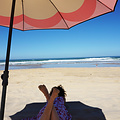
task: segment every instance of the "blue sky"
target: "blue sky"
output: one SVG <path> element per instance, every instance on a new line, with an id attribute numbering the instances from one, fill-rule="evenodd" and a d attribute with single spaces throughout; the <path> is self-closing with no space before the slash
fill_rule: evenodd
<path id="1" fill-rule="evenodd" d="M 80 24 L 71 28 L 72 29 L 66 30 L 39 30 L 25 31 L 13 30 L 12 40 L 11 53 L 10 58 L 13 59 L 17 59 L 38 58 L 51 58 L 72 57 L 83 57 L 104 56 L 120 56 L 120 0 L 118 0 L 115 11 L 93 19 Z M 8 28 L 4 27 L 0 27 L 0 59 L 4 59 L 6 58 L 6 54 L 8 35 Z"/>

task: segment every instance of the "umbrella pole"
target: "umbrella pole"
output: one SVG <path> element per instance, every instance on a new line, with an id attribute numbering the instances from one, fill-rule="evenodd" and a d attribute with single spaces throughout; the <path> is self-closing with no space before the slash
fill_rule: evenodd
<path id="1" fill-rule="evenodd" d="M 2 81 L 3 79 L 2 84 L 3 87 L 2 92 L 1 103 L 0 116 L 0 120 L 3 120 L 4 118 L 4 112 L 5 106 L 6 94 L 8 82 L 9 72 L 8 70 L 9 66 L 9 58 L 10 54 L 11 42 L 12 32 L 13 24 L 14 16 L 15 4 L 16 0 L 13 0 L 12 5 L 11 14 L 10 23 L 9 32 L 8 41 L 7 52 L 6 57 L 5 70 L 3 74 L 1 76 Z"/>

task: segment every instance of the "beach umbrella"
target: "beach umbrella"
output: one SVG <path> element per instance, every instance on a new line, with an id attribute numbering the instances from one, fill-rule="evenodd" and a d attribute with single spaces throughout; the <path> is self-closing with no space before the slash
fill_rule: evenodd
<path id="1" fill-rule="evenodd" d="M 2 26 L 9 27 L 9 31 L 8 42 L 6 58 L 5 66 L 5 70 L 2 76 L 1 77 L 3 81 L 2 84 L 3 85 L 1 101 L 0 120 L 2 120 L 4 116 L 4 111 L 6 95 L 6 90 L 8 83 L 8 78 L 9 74 L 8 67 L 9 69 L 9 64 L 10 48 L 11 44 L 12 28 L 18 29 L 23 31 L 27 30 L 40 29 L 68 29 L 78 24 L 96 17 L 110 12 L 114 11 L 117 0 L 0 0 L 0 25 Z"/>

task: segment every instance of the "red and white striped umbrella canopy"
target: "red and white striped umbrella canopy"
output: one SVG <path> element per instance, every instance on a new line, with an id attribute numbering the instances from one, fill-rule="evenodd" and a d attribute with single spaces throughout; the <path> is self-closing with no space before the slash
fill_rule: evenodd
<path id="1" fill-rule="evenodd" d="M 85 21 L 104 14 L 110 12 L 114 11 L 115 3 L 116 5 L 117 0 L 16 0 L 15 12 L 14 19 L 14 23 L 13 28 L 21 30 L 43 29 L 68 29 L 72 27 L 73 26 Z M 0 25 L 3 26 L 9 27 L 10 22 L 10 17 L 12 4 L 12 0 L 0 0 Z"/>

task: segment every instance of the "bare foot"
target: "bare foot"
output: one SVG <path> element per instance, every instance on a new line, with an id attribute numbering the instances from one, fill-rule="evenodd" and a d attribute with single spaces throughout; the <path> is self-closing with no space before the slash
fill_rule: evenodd
<path id="1" fill-rule="evenodd" d="M 57 96 L 58 97 L 59 92 L 60 92 L 57 88 L 53 88 L 53 91 L 51 96 L 54 100 Z"/>
<path id="2" fill-rule="evenodd" d="M 44 94 L 47 100 L 51 99 L 50 98 L 49 92 L 48 91 L 45 85 L 39 85 L 38 87 L 40 91 Z"/>

